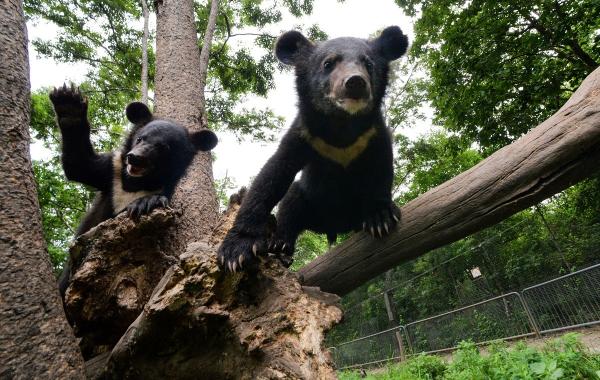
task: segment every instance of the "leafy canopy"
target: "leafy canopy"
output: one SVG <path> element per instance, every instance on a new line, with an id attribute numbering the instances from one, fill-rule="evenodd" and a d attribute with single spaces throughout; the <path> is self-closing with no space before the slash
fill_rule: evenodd
<path id="1" fill-rule="evenodd" d="M 415 24 L 415 40 L 410 54 L 421 62 L 428 71 L 430 78 L 426 91 L 435 110 L 436 122 L 478 143 L 484 152 L 489 153 L 512 141 L 547 118 L 561 106 L 586 76 L 600 64 L 600 3 L 595 0 L 472 0 L 431 0 L 427 1 L 407 0 L 396 0 L 397 4 L 409 14 L 418 18 Z"/>

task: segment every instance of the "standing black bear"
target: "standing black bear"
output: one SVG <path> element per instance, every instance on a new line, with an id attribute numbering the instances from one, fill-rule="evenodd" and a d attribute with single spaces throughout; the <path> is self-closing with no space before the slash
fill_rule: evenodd
<path id="1" fill-rule="evenodd" d="M 371 41 L 355 38 L 339 38 L 315 44 L 296 31 L 287 32 L 278 39 L 275 50 L 280 62 L 295 66 L 297 91 L 299 96 L 299 112 L 289 131 L 283 138 L 278 149 L 261 170 L 244 200 L 234 225 L 225 238 L 218 252 L 220 264 L 232 272 L 252 264 L 256 255 L 267 251 L 282 254 L 283 262 L 290 263 L 297 237 L 305 228 L 327 234 L 329 241 L 334 241 L 338 233 L 361 228 L 380 238 L 394 228 L 400 216 L 399 210 L 392 201 L 393 159 L 391 138 L 380 109 L 388 80 L 389 62 L 400 57 L 407 51 L 408 39 L 397 26 L 385 28 L 380 36 Z M 276 232 L 273 238 L 267 238 L 266 231 L 270 212 L 280 200 Z M 292 183 L 299 170 L 303 173 L 299 181 Z"/>
<path id="2" fill-rule="evenodd" d="M 149 212 L 154 208 L 167 206 L 179 179 L 182 177 L 197 151 L 208 151 L 216 145 L 217 139 L 213 132 L 206 130 L 189 133 L 186 128 L 167 120 L 154 118 L 147 106 L 142 103 L 136 102 L 129 104 L 126 109 L 126 116 L 134 126 L 128 135 L 121 149 L 114 152 L 96 154 L 90 141 L 90 125 L 87 118 L 87 101 L 76 88 L 64 86 L 50 92 L 50 98 L 54 106 L 62 137 L 62 161 L 65 174 L 67 178 L 95 188 L 98 192 L 92 206 L 78 227 L 76 235 L 81 235 L 101 222 L 110 218 L 124 210 L 134 219 Z M 59 289 L 64 295 L 70 274 L 72 264 L 68 262 L 59 281 Z"/>

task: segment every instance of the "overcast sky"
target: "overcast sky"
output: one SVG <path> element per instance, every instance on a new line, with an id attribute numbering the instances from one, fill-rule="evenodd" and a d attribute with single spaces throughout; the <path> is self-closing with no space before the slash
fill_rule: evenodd
<path id="1" fill-rule="evenodd" d="M 287 15 L 281 23 L 271 26 L 265 31 L 274 34 L 282 30 L 289 30 L 300 24 L 308 25 L 317 24 L 332 38 L 346 36 L 366 38 L 376 31 L 391 25 L 399 25 L 412 42 L 413 31 L 411 19 L 403 14 L 392 0 L 347 0 L 343 3 L 339 3 L 335 0 L 315 0 L 313 14 L 299 20 Z M 214 176 L 218 179 L 228 175 L 238 186 L 247 185 L 251 177 L 256 175 L 264 163 L 273 153 L 277 144 L 252 143 L 247 141 L 240 143 L 231 135 L 219 132 L 219 144 L 214 150 L 217 159 L 214 164 Z M 81 82 L 87 70 L 86 65 L 57 63 L 48 59 L 40 59 L 30 48 L 31 81 L 32 91 L 42 87 L 61 85 L 65 81 Z M 296 112 L 296 98 L 292 71 L 275 74 L 275 86 L 266 99 L 249 99 L 246 106 L 253 107 L 267 106 L 286 119 L 285 128 L 289 126 Z M 48 38 L 56 33 L 56 29 L 49 24 L 41 23 L 37 25 L 28 24 L 30 41 L 36 38 Z M 405 132 L 412 136 L 421 135 L 427 131 L 429 123 L 424 123 L 414 129 Z M 37 160 L 45 156 L 43 149 L 37 143 L 32 148 L 32 157 Z M 251 46 L 253 39 L 248 37 L 239 37 L 231 43 Z"/>

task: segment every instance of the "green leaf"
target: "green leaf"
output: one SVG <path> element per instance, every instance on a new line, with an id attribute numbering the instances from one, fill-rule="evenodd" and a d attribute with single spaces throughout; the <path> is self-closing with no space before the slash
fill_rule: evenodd
<path id="1" fill-rule="evenodd" d="M 536 362 L 530 364 L 529 367 L 532 373 L 539 375 L 541 375 L 545 373 L 546 369 L 546 364 L 543 362 Z"/>

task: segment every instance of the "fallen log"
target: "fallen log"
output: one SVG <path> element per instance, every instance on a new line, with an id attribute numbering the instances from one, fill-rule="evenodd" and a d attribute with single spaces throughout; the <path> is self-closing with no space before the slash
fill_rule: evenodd
<path id="1" fill-rule="evenodd" d="M 396 230 L 384 239 L 376 240 L 364 233 L 358 233 L 324 255 L 317 258 L 299 271 L 305 284 L 320 287 L 323 291 L 344 295 L 365 282 L 406 261 L 417 257 L 431 250 L 453 242 L 500 221 L 561 191 L 595 173 L 600 167 L 600 67 L 585 79 L 579 88 L 562 108 L 547 120 L 513 143 L 499 150 L 472 168 L 426 193 L 402 207 L 402 218 Z"/>
<path id="2" fill-rule="evenodd" d="M 325 332 L 341 319 L 342 314 L 338 304 L 339 298 L 315 288 L 302 287 L 296 275 L 291 273 L 276 260 L 262 259 L 258 273 L 227 274 L 219 270 L 216 260 L 216 247 L 232 224 L 239 207 L 239 199 L 234 196 L 231 207 L 226 211 L 209 242 L 191 243 L 181 257 L 164 256 L 161 245 L 179 215 L 170 210 L 157 210 L 135 223 L 123 215 L 103 223 L 76 240 L 71 252 L 82 261 L 66 293 L 66 308 L 88 359 L 86 366 L 87 377 L 99 379 L 183 379 L 194 378 L 217 379 L 328 379 L 336 377 L 331 357 L 322 344 Z"/>
<path id="3" fill-rule="evenodd" d="M 114 348 L 109 359 L 105 378 L 120 379 L 189 379 L 201 377 L 207 379 L 323 379 L 336 378 L 329 354 L 322 347 L 323 333 L 341 318 L 341 310 L 335 305 L 339 298 L 318 291 L 309 293 L 302 289 L 296 277 L 276 261 L 262 262 L 260 275 L 229 275 L 218 270 L 214 248 L 205 243 L 191 243 L 178 265 L 171 267 L 158 286 L 143 311 Z"/>
<path id="4" fill-rule="evenodd" d="M 144 216 L 137 224 L 123 213 L 113 219 L 109 219 L 76 239 L 70 249 L 70 255 L 77 268 L 66 291 L 64 304 L 67 317 L 73 327 L 76 336 L 80 338 L 80 345 L 84 358 L 88 359 L 111 350 L 127 328 L 137 317 L 150 297 L 154 288 L 168 268 L 177 262 L 179 258 L 168 255 L 169 250 L 164 246 L 166 238 L 176 223 L 177 213 L 171 210 L 158 209 L 149 216 Z"/>

